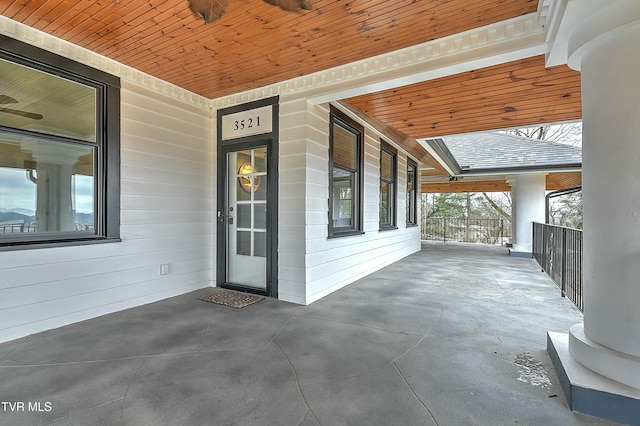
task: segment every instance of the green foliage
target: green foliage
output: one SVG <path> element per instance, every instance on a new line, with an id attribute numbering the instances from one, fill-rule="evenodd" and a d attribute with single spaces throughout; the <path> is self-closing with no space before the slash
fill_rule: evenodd
<path id="1" fill-rule="evenodd" d="M 424 199 L 422 208 L 426 218 L 477 218 L 481 219 L 498 218 L 503 217 L 510 221 L 510 212 L 511 210 L 509 194 L 505 193 L 488 194 L 468 193 L 439 193 L 435 194 L 423 194 Z"/>
<path id="2" fill-rule="evenodd" d="M 460 193 L 440 193 L 438 194 L 431 194 L 430 200 L 427 201 L 426 210 L 426 218 L 461 218 L 465 217 L 466 194 Z"/>

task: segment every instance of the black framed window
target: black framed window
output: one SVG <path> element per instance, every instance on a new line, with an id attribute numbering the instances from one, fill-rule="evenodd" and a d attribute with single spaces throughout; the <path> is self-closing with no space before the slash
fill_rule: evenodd
<path id="1" fill-rule="evenodd" d="M 363 127 L 335 108 L 331 107 L 330 116 L 330 162 L 329 185 L 331 189 L 329 207 L 329 237 L 337 237 L 362 233 L 362 186 L 363 139 L 364 131 Z"/>
<path id="2" fill-rule="evenodd" d="M 118 239 L 120 216 L 120 84 L 118 78 L 51 53 L 0 35 L 0 248 L 39 245 L 65 245 Z"/>
<path id="3" fill-rule="evenodd" d="M 408 159 L 407 170 L 406 204 L 406 222 L 408 226 L 418 226 L 417 207 L 418 181 L 418 166 L 412 161 Z"/>
<path id="4" fill-rule="evenodd" d="M 397 151 L 389 145 L 381 141 L 380 158 L 380 205 L 379 209 L 380 217 L 379 223 L 380 229 L 394 229 L 396 226 L 396 210 L 397 188 L 396 182 L 397 178 Z"/>

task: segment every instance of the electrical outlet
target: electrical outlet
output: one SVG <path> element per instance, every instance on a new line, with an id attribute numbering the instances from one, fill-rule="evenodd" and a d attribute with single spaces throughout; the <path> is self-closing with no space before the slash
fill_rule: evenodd
<path id="1" fill-rule="evenodd" d="M 170 272 L 170 265 L 168 264 L 161 264 L 160 267 L 160 275 L 168 275 Z"/>

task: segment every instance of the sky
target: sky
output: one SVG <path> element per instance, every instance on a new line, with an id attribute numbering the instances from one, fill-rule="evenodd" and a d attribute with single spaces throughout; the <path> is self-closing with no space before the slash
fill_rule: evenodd
<path id="1" fill-rule="evenodd" d="M 17 208 L 36 211 L 36 185 L 28 179 L 24 169 L 6 168 L 0 167 L 0 209 L 11 211 Z M 89 213 L 93 212 L 93 176 L 75 175 L 75 211 L 81 213 Z"/>

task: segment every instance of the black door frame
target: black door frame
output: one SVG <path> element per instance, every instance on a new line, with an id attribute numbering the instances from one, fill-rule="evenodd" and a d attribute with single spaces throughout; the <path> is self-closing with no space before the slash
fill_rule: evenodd
<path id="1" fill-rule="evenodd" d="M 217 204 L 214 219 L 216 223 L 216 281 L 218 286 L 225 288 L 277 298 L 278 294 L 278 159 L 278 138 L 279 120 L 278 97 L 266 99 L 218 110 L 217 115 Z M 227 255 L 227 242 L 226 233 L 227 229 L 226 210 L 227 153 L 237 151 L 267 146 L 267 210 L 266 214 L 267 228 L 266 290 L 226 282 Z M 272 105 L 272 132 L 263 134 L 222 141 L 222 117 L 226 115 L 262 107 Z"/>

